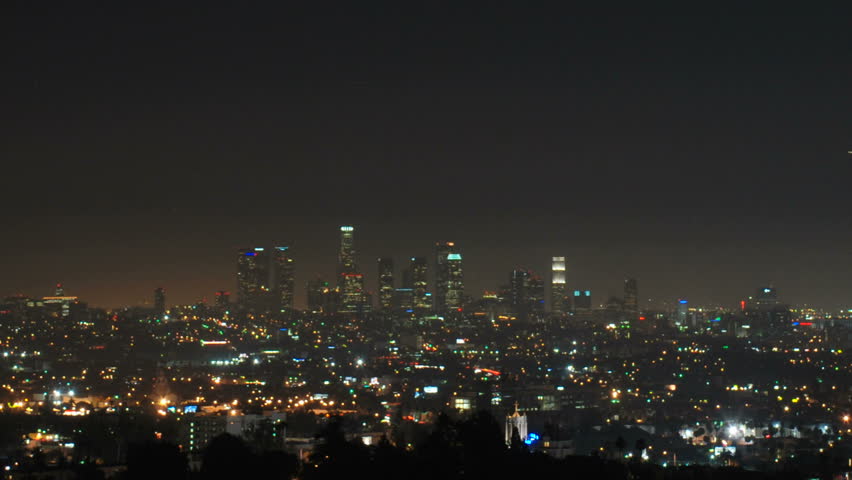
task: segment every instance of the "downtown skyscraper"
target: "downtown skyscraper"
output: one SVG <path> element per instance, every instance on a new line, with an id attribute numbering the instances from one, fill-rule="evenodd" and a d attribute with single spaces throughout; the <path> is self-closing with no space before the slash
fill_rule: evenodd
<path id="1" fill-rule="evenodd" d="M 355 230 L 353 226 L 344 225 L 340 227 L 340 243 L 338 255 L 338 287 L 341 294 L 340 311 L 347 313 L 359 313 L 363 310 L 364 304 L 364 282 L 363 275 L 358 272 L 354 239 L 354 232 Z"/>
<path id="2" fill-rule="evenodd" d="M 567 313 L 570 309 L 568 292 L 566 284 L 566 265 L 564 256 L 556 257 L 552 257 L 551 270 L 551 287 L 550 291 L 551 297 L 551 312 L 557 314 Z"/>
<path id="3" fill-rule="evenodd" d="M 544 305 L 545 301 L 544 294 L 545 289 L 544 284 L 540 276 L 529 270 L 522 268 L 516 268 L 510 272 L 509 293 L 509 301 L 513 315 L 515 315 L 519 320 L 530 321 L 541 320 L 544 313 Z"/>
<path id="4" fill-rule="evenodd" d="M 414 309 L 419 312 L 423 312 L 431 308 L 431 295 L 428 291 L 428 265 L 426 257 L 411 257 L 410 262 L 410 278 L 413 295 Z"/>
<path id="5" fill-rule="evenodd" d="M 378 300 L 380 309 L 385 312 L 391 311 L 393 305 L 394 289 L 394 262 L 392 258 L 386 257 L 378 258 Z"/>
<path id="6" fill-rule="evenodd" d="M 638 286 L 636 278 L 627 278 L 624 282 L 624 310 L 628 320 L 637 320 L 639 316 L 638 295 Z"/>
<path id="7" fill-rule="evenodd" d="M 288 313 L 293 310 L 295 266 L 289 246 L 277 246 L 272 248 L 260 247 L 241 249 L 238 253 L 237 278 L 238 306 L 242 311 L 253 314 Z"/>
<path id="8" fill-rule="evenodd" d="M 295 289 L 295 270 L 294 260 L 291 255 L 290 247 L 286 246 L 276 246 L 271 249 L 272 254 L 271 258 L 272 266 L 271 270 L 272 278 L 272 294 L 271 305 L 274 310 L 280 313 L 291 313 L 293 309 Z"/>
<path id="9" fill-rule="evenodd" d="M 447 255 L 448 285 L 445 300 L 445 308 L 448 310 L 457 310 L 462 308 L 464 304 L 464 282 L 461 253 L 451 253 Z"/>
<path id="10" fill-rule="evenodd" d="M 238 306 L 243 312 L 258 314 L 266 312 L 269 308 L 270 284 L 270 262 L 267 250 L 263 246 L 238 250 L 237 277 Z"/>
<path id="11" fill-rule="evenodd" d="M 462 258 L 454 242 L 436 242 L 436 258 L 434 308 L 439 313 L 443 313 L 461 308 L 464 302 L 464 283 L 462 263 Z"/>
<path id="12" fill-rule="evenodd" d="M 163 318 L 165 314 L 166 310 L 166 302 L 165 289 L 162 287 L 157 287 L 154 292 L 154 314 L 160 318 Z"/>

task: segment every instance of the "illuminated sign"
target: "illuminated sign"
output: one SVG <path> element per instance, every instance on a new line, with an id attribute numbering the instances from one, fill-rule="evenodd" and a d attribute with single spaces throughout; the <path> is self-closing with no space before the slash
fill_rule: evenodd
<path id="1" fill-rule="evenodd" d="M 350 232 L 354 231 L 354 227 L 352 226 L 341 226 L 340 229 L 341 232 Z"/>
<path id="2" fill-rule="evenodd" d="M 460 254 L 454 253 L 452 253 L 447 255 L 447 260 L 462 260 L 462 258 Z"/>
<path id="3" fill-rule="evenodd" d="M 434 394 L 438 393 L 438 387 L 436 386 L 425 386 L 423 389 L 424 393 L 430 394 Z"/>

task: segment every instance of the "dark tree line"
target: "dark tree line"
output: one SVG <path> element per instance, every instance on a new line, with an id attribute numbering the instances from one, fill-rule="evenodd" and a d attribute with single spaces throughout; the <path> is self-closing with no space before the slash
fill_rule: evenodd
<path id="1" fill-rule="evenodd" d="M 501 425 L 488 412 L 480 412 L 456 422 L 445 415 L 440 415 L 428 434 L 416 445 L 395 446 L 384 437 L 377 445 L 366 446 L 358 439 L 347 439 L 341 418 L 333 418 L 317 435 L 318 443 L 305 463 L 299 462 L 295 455 L 273 450 L 254 452 L 242 439 L 226 434 L 216 437 L 204 452 L 201 470 L 191 473 L 185 456 L 172 444 L 151 442 L 133 445 L 128 453 L 126 479 L 174 478 L 191 479 L 247 478 L 282 479 L 298 478 L 308 480 L 355 478 L 428 480 L 527 478 L 538 478 L 662 480 L 747 480 L 794 479 L 802 478 L 795 473 L 771 473 L 751 472 L 733 468 L 700 467 L 666 468 L 637 461 L 623 462 L 591 456 L 575 456 L 559 459 L 537 452 L 532 452 L 516 437 L 508 448 L 504 443 Z"/>

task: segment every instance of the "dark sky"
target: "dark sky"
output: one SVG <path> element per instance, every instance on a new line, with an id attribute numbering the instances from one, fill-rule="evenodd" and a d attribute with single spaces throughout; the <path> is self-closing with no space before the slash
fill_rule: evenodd
<path id="1" fill-rule="evenodd" d="M 9 2 L 0 4 L 0 153 L 2 160 L 0 255 L 0 294 L 47 295 L 56 281 L 98 306 L 149 302 L 155 286 L 165 286 L 171 302 L 190 302 L 233 287 L 237 247 L 290 242 L 297 259 L 298 305 L 304 302 L 303 282 L 316 273 L 333 274 L 339 224 L 355 224 L 359 259 L 374 289 L 375 256 L 429 255 L 435 240 L 452 239 L 462 244 L 469 294 L 504 283 L 513 265 L 545 271 L 550 255 L 568 256 L 569 285 L 593 288 L 597 298 L 619 293 L 624 276 L 638 277 L 641 297 L 665 302 L 684 295 L 693 301 L 730 305 L 771 281 L 785 300 L 834 307 L 852 303 L 850 197 L 852 134 L 852 10 L 840 2 L 799 2 L 795 8 L 692 5 L 666 10 L 631 1 L 628 7 L 529 6 L 521 2 L 278 2 L 243 4 L 239 2 Z"/>

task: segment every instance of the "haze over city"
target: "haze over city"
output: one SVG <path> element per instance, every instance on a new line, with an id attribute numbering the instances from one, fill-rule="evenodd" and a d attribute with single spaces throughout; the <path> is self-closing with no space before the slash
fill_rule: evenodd
<path id="1" fill-rule="evenodd" d="M 850 34 L 843 16 L 826 6 L 809 6 L 807 10 L 630 6 L 618 10 L 572 5 L 555 8 L 506 4 L 493 7 L 409 5 L 373 10 L 347 5 L 330 11 L 314 5 L 268 5 L 248 10 L 213 2 L 202 9 L 171 5 L 138 7 L 7 4 L 3 29 L 9 48 L 3 79 L 3 156 L 9 159 L 2 199 L 9 207 L 2 244 L 4 269 L 19 273 L 0 279 L 0 292 L 36 294 L 60 280 L 99 305 L 135 304 L 147 298 L 152 285 L 165 285 L 174 299 L 191 303 L 233 284 L 235 249 L 259 243 L 293 243 L 298 282 L 333 271 L 335 225 L 359 225 L 359 249 L 369 276 L 371 257 L 422 255 L 439 239 L 456 239 L 468 252 L 471 295 L 491 288 L 518 264 L 544 270 L 550 254 L 568 255 L 569 275 L 602 291 L 617 293 L 620 276 L 639 276 L 649 299 L 662 300 L 688 295 L 709 303 L 733 305 L 756 284 L 774 283 L 793 301 L 835 307 L 847 305 L 850 229 L 845 179 L 850 173 Z"/>

